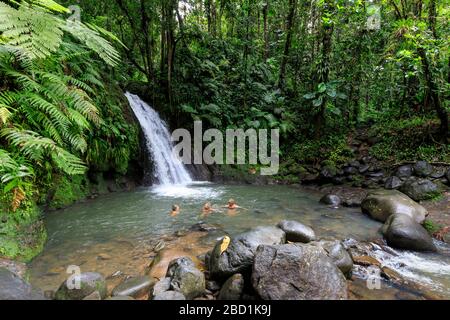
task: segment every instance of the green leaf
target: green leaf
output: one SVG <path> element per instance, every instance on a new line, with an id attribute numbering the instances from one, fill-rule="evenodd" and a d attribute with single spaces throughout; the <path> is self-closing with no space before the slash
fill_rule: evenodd
<path id="1" fill-rule="evenodd" d="M 320 83 L 318 86 L 318 92 L 320 93 L 324 93 L 327 89 L 327 85 L 324 83 Z"/>
<path id="2" fill-rule="evenodd" d="M 322 105 L 323 101 L 323 97 L 321 95 L 318 99 L 314 100 L 313 101 L 313 105 L 314 107 L 318 107 Z"/>

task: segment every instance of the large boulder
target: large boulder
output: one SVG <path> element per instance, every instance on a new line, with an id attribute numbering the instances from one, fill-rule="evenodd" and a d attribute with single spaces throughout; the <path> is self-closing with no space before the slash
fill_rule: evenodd
<path id="1" fill-rule="evenodd" d="M 310 245 L 317 246 L 321 248 L 325 251 L 327 255 L 333 262 L 342 272 L 345 275 L 350 275 L 353 266 L 353 262 L 352 258 L 348 252 L 345 248 L 341 241 L 335 240 L 322 240 L 320 241 L 315 241 L 310 243 Z"/>
<path id="2" fill-rule="evenodd" d="M 81 300 L 90 295 L 97 290 L 103 300 L 106 296 L 107 292 L 107 288 L 106 283 L 104 278 L 101 274 L 94 272 L 86 272 L 79 275 L 75 275 L 71 276 L 68 280 L 64 281 L 56 292 L 55 297 L 56 300 Z"/>
<path id="3" fill-rule="evenodd" d="M 341 203 L 342 202 L 339 196 L 332 194 L 327 194 L 320 199 L 320 203 L 328 205 L 337 206 L 339 206 Z"/>
<path id="4" fill-rule="evenodd" d="M 287 244 L 283 245 L 262 245 L 258 247 L 255 257 L 252 276 L 252 283 L 255 290 L 262 299 L 269 300 L 328 300 L 347 299 L 347 285 L 345 277 L 332 261 L 325 253 L 323 249 L 311 245 L 297 244 Z"/>
<path id="5" fill-rule="evenodd" d="M 381 231 L 389 245 L 396 248 L 418 251 L 436 251 L 436 248 L 430 235 L 424 228 L 409 216 L 404 214 L 397 214 L 391 216 L 386 222 Z"/>
<path id="6" fill-rule="evenodd" d="M 130 296 L 136 298 L 149 294 L 151 288 L 155 283 L 155 279 L 147 276 L 141 276 L 137 277 L 130 278 L 121 283 L 112 290 L 112 296 Z"/>
<path id="7" fill-rule="evenodd" d="M 0 268 L 0 300 L 47 300 L 43 294 L 39 290 L 35 289 L 16 274 L 12 272 L 5 268 Z"/>
<path id="8" fill-rule="evenodd" d="M 316 239 L 316 236 L 314 230 L 307 226 L 299 222 L 295 221 L 287 220 L 282 220 L 277 226 L 286 233 L 286 241 L 307 243 Z"/>
<path id="9" fill-rule="evenodd" d="M 204 294 L 205 290 L 205 277 L 203 273 L 196 268 L 194 262 L 190 258 L 186 257 L 181 257 L 170 262 L 166 276 L 171 278 L 171 289 L 175 291 L 181 292 L 187 299 L 191 299 L 195 298 Z"/>
<path id="10" fill-rule="evenodd" d="M 400 190 L 411 198 L 416 201 L 431 199 L 439 195 L 440 191 L 438 186 L 429 180 L 425 179 L 420 179 L 418 180 L 412 180 L 406 181 L 403 185 Z"/>
<path id="11" fill-rule="evenodd" d="M 209 261 L 210 275 L 212 279 L 225 279 L 236 273 L 244 273 L 250 270 L 253 263 L 254 257 L 256 250 L 259 245 L 272 245 L 285 243 L 286 239 L 285 232 L 276 227 L 258 227 L 239 235 L 233 238 L 225 252 L 221 252 L 221 248 L 222 241 L 217 242 L 211 254 Z"/>
<path id="12" fill-rule="evenodd" d="M 244 287 L 244 278 L 241 274 L 237 273 L 239 274 L 235 274 L 228 279 L 224 284 L 221 289 L 218 296 L 218 300 L 240 300 Z"/>
<path id="13" fill-rule="evenodd" d="M 433 166 L 428 163 L 429 162 L 423 161 L 419 161 L 415 163 L 413 167 L 415 175 L 421 177 L 428 177 L 433 171 Z"/>
<path id="14" fill-rule="evenodd" d="M 408 215 L 420 224 L 423 223 L 428 213 L 425 208 L 404 194 L 396 190 L 377 190 L 369 193 L 362 202 L 361 207 L 363 212 L 369 215 L 374 219 L 379 221 L 384 222 L 392 215 L 397 214 L 404 214 Z"/>

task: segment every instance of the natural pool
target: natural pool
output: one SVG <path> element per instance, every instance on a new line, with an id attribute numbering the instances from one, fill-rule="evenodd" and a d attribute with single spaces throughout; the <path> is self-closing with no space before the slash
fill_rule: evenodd
<path id="1" fill-rule="evenodd" d="M 378 231 L 381 224 L 362 214 L 359 208 L 332 208 L 319 203 L 321 193 L 296 187 L 281 186 L 219 185 L 207 183 L 195 183 L 188 186 L 163 186 L 139 189 L 135 191 L 111 194 L 77 204 L 69 208 L 47 214 L 46 221 L 49 238 L 44 252 L 31 262 L 31 283 L 44 290 L 56 290 L 60 283 L 69 275 L 65 272 L 69 265 L 79 266 L 84 271 L 97 271 L 107 276 L 115 273 L 136 274 L 142 272 L 153 256 L 149 253 L 158 239 L 167 237 L 180 230 L 187 230 L 193 225 L 202 221 L 219 227 L 220 231 L 214 232 L 206 236 L 194 235 L 182 238 L 173 244 L 171 249 L 192 254 L 202 253 L 211 247 L 217 238 L 226 233 L 232 236 L 259 225 L 274 225 L 284 219 L 296 220 L 312 227 L 319 238 L 370 240 L 380 238 Z M 396 260 L 384 262 L 404 275 L 422 283 L 430 289 L 450 298 L 450 254 L 423 254 L 407 252 L 400 252 Z M 243 209 L 233 212 L 225 210 L 205 216 L 201 214 L 202 205 L 208 200 L 218 207 L 225 204 L 229 198 L 234 198 Z M 175 217 L 170 217 L 169 212 L 173 204 L 180 204 L 181 213 Z M 449 249 L 441 245 L 444 251 Z"/>

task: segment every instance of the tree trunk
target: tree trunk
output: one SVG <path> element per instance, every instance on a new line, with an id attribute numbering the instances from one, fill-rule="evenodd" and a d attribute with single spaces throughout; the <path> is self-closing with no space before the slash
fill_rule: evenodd
<path id="1" fill-rule="evenodd" d="M 443 142 L 447 143 L 448 139 L 449 129 L 449 121 L 447 112 L 443 106 L 440 99 L 437 85 L 433 78 L 428 59 L 424 48 L 420 47 L 418 49 L 418 53 L 421 59 L 421 62 L 428 93 L 432 104 L 441 122 L 440 127 L 440 132 Z"/>
<path id="2" fill-rule="evenodd" d="M 278 85 L 279 89 L 282 91 L 285 83 L 286 69 L 290 48 L 292 40 L 293 28 L 297 4 L 297 0 L 289 0 L 289 10 L 286 22 L 286 34 L 287 32 L 283 55 L 280 67 L 280 71 Z"/>
<path id="3" fill-rule="evenodd" d="M 266 62 L 269 57 L 269 41 L 268 22 L 269 0 L 266 0 L 266 1 L 263 5 L 263 10 L 262 8 L 263 16 L 263 24 L 264 32 L 263 30 L 264 38 L 264 50 L 263 57 Z"/>

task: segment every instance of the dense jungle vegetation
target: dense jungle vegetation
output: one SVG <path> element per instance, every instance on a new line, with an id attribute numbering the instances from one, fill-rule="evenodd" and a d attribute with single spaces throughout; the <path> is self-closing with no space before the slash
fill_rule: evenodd
<path id="1" fill-rule="evenodd" d="M 125 89 L 137 93 L 164 113 L 174 127 L 191 127 L 194 119 L 203 119 L 204 127 L 225 128 L 281 128 L 281 160 L 287 163 L 313 163 L 325 160 L 339 162 L 349 156 L 347 139 L 356 127 L 379 139 L 372 153 L 386 161 L 423 159 L 449 162 L 449 123 L 450 63 L 449 47 L 450 7 L 447 0 L 235 0 L 118 0 L 104 1 L 0 0 L 0 220 L 0 255 L 29 259 L 37 252 L 45 239 L 45 232 L 38 222 L 41 212 L 37 207 L 58 208 L 90 194 L 99 174 L 106 173 L 116 179 L 126 174 L 139 153 L 139 132 L 123 96 Z"/>

